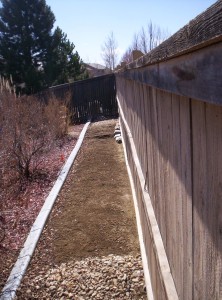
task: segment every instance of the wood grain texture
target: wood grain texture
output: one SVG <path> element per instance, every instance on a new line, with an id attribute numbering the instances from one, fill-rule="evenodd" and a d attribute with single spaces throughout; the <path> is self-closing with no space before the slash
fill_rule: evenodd
<path id="1" fill-rule="evenodd" d="M 132 69 L 116 74 L 116 77 L 122 77 L 133 80 L 180 95 L 205 101 L 211 103 L 222 104 L 222 86 L 221 82 L 222 74 L 222 42 L 218 43 L 191 53 L 172 59 L 168 61 L 155 64 L 137 69 Z"/>
<path id="2" fill-rule="evenodd" d="M 133 132 L 133 138 L 145 181 L 143 189 L 148 189 L 155 214 L 179 298 L 184 299 L 222 299 L 222 166 L 220 157 L 222 152 L 222 107 L 166 92 L 162 90 L 121 77 L 117 77 L 118 93 L 123 110 L 131 131 Z M 141 215 L 149 262 L 153 287 L 158 288 L 160 284 L 158 274 L 158 265 L 155 260 L 155 249 L 152 249 L 152 236 L 148 228 L 147 217 L 144 211 L 142 189 L 138 185 L 137 192 L 141 200 Z M 134 168 L 135 186 L 140 184 Z M 161 299 L 161 288 L 155 294 L 156 299 Z M 134 165 L 132 157 L 130 164 Z"/>
<path id="3" fill-rule="evenodd" d="M 222 14 L 222 1 L 219 0 L 205 11 L 192 20 L 185 26 L 168 39 L 161 44 L 146 55 L 145 55 L 133 62 L 125 66 L 126 69 L 133 69 L 167 60 L 180 55 L 191 52 L 195 50 L 199 49 L 211 44 L 222 40 L 222 28 L 221 24 Z"/>
<path id="4" fill-rule="evenodd" d="M 122 83 L 121 94 L 124 105 L 124 112 L 134 136 L 136 146 L 146 183 L 158 223 L 179 298 L 184 299 L 222 299 L 222 166 L 221 162 L 222 144 L 222 87 L 221 83 L 222 73 L 222 29 L 221 25 L 222 15 L 222 1 L 217 1 L 211 8 L 199 16 L 171 38 L 144 57 L 129 65 L 123 70 L 116 74 L 116 81 Z M 155 253 L 146 221 L 145 208 L 141 203 L 141 208 L 144 230 L 153 286 L 156 290 L 155 295 L 156 299 L 161 299 L 162 294 L 161 284 L 158 280 L 158 266 L 155 260 Z M 139 198 L 143 197 L 138 187 Z"/>
<path id="5" fill-rule="evenodd" d="M 126 116 L 133 134 L 137 154 L 139 158 L 145 181 L 144 189 L 149 192 L 164 244 L 175 283 L 178 293 L 182 299 L 192 299 L 192 213 L 191 192 L 190 123 L 190 103 L 189 99 L 170 94 L 166 92 L 144 85 L 138 84 L 130 80 L 126 80 L 127 84 L 124 84 L 124 78 L 119 78 L 116 85 L 121 89 L 118 94 L 121 98 L 121 105 L 124 107 Z M 151 272 L 155 272 L 154 279 L 157 271 L 151 268 Z M 146 220 L 144 219 L 141 223 L 145 226 Z M 123 97 L 125 92 L 128 97 Z M 153 266 L 152 259 L 149 263 Z M 131 116 L 129 119 L 129 112 L 131 112 Z M 147 251 L 150 253 L 149 245 Z"/>
<path id="6" fill-rule="evenodd" d="M 179 114 L 180 130 L 180 149 L 181 153 L 180 155 L 181 159 L 180 170 L 180 179 L 182 183 L 180 193 L 180 197 L 178 200 L 181 204 L 178 216 L 178 226 L 181 226 L 182 233 L 177 232 L 181 235 L 181 241 L 180 250 L 182 254 L 183 252 L 182 260 L 180 263 L 181 267 L 180 271 L 181 275 L 181 284 L 180 295 L 181 299 L 185 299 L 192 300 L 193 268 L 193 252 L 192 254 L 193 247 L 193 243 L 192 228 L 193 224 L 192 215 L 192 166 L 191 151 L 192 153 L 191 144 L 191 125 L 190 110 L 191 108 L 190 99 L 183 97 L 178 98 L 174 94 L 175 101 L 179 101 L 180 110 Z"/>
<path id="7" fill-rule="evenodd" d="M 222 146 L 222 108 L 215 106 L 201 103 L 193 100 L 192 105 L 193 149 L 193 177 L 194 181 L 193 198 L 193 268 L 194 275 L 193 294 L 193 299 L 222 299 L 221 289 L 222 277 L 222 240 L 221 227 L 222 203 L 221 199 L 222 193 L 222 169 L 220 161 Z"/>
<path id="8" fill-rule="evenodd" d="M 166 299 L 171 299 L 173 300 L 178 299 L 176 291 L 169 268 L 166 256 L 158 229 L 150 200 L 147 194 L 143 190 L 143 182 L 144 180 L 140 166 L 134 143 L 129 141 L 127 132 L 130 133 L 122 123 L 123 135 L 126 147 L 127 147 L 127 155 L 129 164 L 132 172 L 137 196 L 138 206 L 140 213 L 141 222 L 143 230 L 144 241 L 146 248 L 150 271 L 153 291 L 155 299 L 165 300 Z M 122 117 L 122 113 L 120 113 L 120 117 Z"/>

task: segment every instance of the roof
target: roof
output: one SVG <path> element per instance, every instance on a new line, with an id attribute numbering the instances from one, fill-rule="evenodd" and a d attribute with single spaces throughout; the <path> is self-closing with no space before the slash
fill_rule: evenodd
<path id="1" fill-rule="evenodd" d="M 98 69 L 106 69 L 106 67 L 100 64 L 96 63 L 88 63 L 84 64 L 87 65 L 93 68 Z"/>

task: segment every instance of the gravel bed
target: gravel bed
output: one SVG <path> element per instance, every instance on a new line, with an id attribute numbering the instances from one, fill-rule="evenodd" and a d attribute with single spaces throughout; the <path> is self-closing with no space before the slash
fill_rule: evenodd
<path id="1" fill-rule="evenodd" d="M 131 255 L 121 256 L 109 254 L 111 255 L 100 257 L 89 257 L 79 261 L 73 261 L 56 266 L 45 272 L 42 270 L 41 275 L 32 278 L 28 278 L 24 289 L 22 286 L 18 291 L 16 299 L 79 299 L 77 300 L 94 299 L 108 300 L 117 299 L 147 299 L 144 290 L 144 279 L 141 258 L 140 256 L 135 257 Z M 23 288 L 23 292 L 21 295 L 19 290 Z"/>

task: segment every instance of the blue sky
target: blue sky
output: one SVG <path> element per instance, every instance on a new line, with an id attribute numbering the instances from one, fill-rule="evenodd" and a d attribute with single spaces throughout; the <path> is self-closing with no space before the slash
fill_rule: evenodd
<path id="1" fill-rule="evenodd" d="M 67 34 L 70 41 L 74 43 L 81 58 L 86 62 L 103 63 L 101 55 L 101 46 L 112 31 L 118 43 L 119 54 L 119 58 L 130 45 L 134 34 L 147 25 L 150 20 L 157 25 L 173 34 L 185 25 L 192 19 L 216 2 L 211 0 L 145 0 L 46 0 L 46 2 L 51 8 L 56 18 L 56 26 L 58 26 Z"/>

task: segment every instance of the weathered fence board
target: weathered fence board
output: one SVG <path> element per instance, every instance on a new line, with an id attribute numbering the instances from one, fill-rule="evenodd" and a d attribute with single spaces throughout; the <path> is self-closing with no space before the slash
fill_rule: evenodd
<path id="1" fill-rule="evenodd" d="M 172 274 L 176 277 L 175 282 L 178 292 L 182 299 L 192 299 L 192 230 L 192 203 L 188 202 L 191 198 L 191 185 L 190 130 L 190 100 L 179 96 L 180 101 L 178 101 L 178 96 L 144 85 L 138 84 L 137 86 L 134 84 L 130 87 L 131 80 L 124 81 L 121 77 L 117 79 L 117 89 L 120 103 L 126 109 L 125 114 L 132 129 L 132 134 L 144 177 L 146 181 L 145 189 L 149 191 L 163 241 L 171 268 Z M 128 97 L 124 98 L 124 89 Z M 135 112 L 131 116 L 128 112 Z M 133 86 L 134 93 L 131 91 Z M 130 93 L 126 92 L 129 88 Z"/>
<path id="2" fill-rule="evenodd" d="M 126 125 L 127 124 L 122 113 L 120 113 L 120 118 L 123 135 L 127 151 L 127 156 L 129 164 L 131 167 L 131 171 L 134 179 L 137 197 L 139 199 L 138 204 L 140 215 L 140 219 L 142 226 L 143 230 L 144 242 L 151 276 L 152 288 L 155 299 L 170 299 L 174 300 L 178 299 L 174 284 L 170 273 L 168 264 L 162 242 L 161 243 L 160 234 L 158 230 L 156 220 L 153 211 L 150 199 L 147 193 L 144 192 L 143 187 L 143 181 L 145 185 L 145 183 L 135 149 L 135 145 L 131 140 L 131 134 L 129 130 Z"/>
<path id="3" fill-rule="evenodd" d="M 42 95 L 47 98 L 47 93 L 53 93 L 57 98 L 63 99 L 67 97 L 71 98 L 70 108 L 71 118 L 73 123 L 78 123 L 87 121 L 90 118 L 94 118 L 99 116 L 112 117 L 118 115 L 118 108 L 116 100 L 116 95 L 115 78 L 114 74 L 110 74 L 101 76 L 85 80 L 73 82 L 74 83 L 64 84 L 52 87 Z"/>
<path id="4" fill-rule="evenodd" d="M 222 41 L 222 29 L 221 25 L 222 13 L 222 1 L 219 0 L 204 12 L 191 21 L 172 36 L 150 52 L 133 62 L 125 66 L 126 69 L 134 69 L 150 65 L 159 63 L 187 53 L 191 53 L 194 54 L 196 50 L 201 49 L 212 44 L 216 44 L 217 42 Z M 141 77 L 142 74 L 140 74 L 140 80 L 142 80 Z"/>
<path id="5" fill-rule="evenodd" d="M 222 58 L 221 54 L 222 50 L 222 41 L 206 48 L 202 49 L 201 53 L 197 52 L 190 53 L 182 56 L 177 57 L 163 63 L 159 62 L 158 63 L 134 69 L 127 69 L 124 73 L 124 77 L 138 82 L 148 84 L 157 88 L 169 91 L 181 95 L 207 101 L 213 103 L 222 104 L 221 93 L 222 95 L 222 87 L 219 75 L 222 63 Z M 123 73 L 119 73 L 119 76 L 123 76 Z M 212 80 L 208 81 L 210 77 Z"/>
<path id="6" fill-rule="evenodd" d="M 221 250 L 220 225 L 222 211 L 220 185 L 222 173 L 218 163 L 219 154 L 222 149 L 222 108 L 217 106 L 169 93 L 144 85 L 134 83 L 130 80 L 125 80 L 121 77 L 117 78 L 117 85 L 118 97 L 121 104 L 132 134 L 143 175 L 146 180 L 145 188 L 149 191 L 176 287 L 180 299 L 219 299 L 219 288 L 222 274 L 221 269 Z M 152 237 L 146 237 L 147 231 L 146 216 L 143 212 L 143 202 L 139 203 L 147 248 L 150 270 L 156 273 L 151 247 Z M 135 169 L 132 172 L 137 185 L 139 184 Z M 141 191 L 137 187 L 137 197 L 141 199 Z M 150 275 L 155 277 L 155 286 L 158 290 L 156 275 Z M 133 169 L 133 159 L 129 160 Z M 162 298 L 156 295 L 158 300 Z M 123 97 L 126 92 L 127 97 Z"/>
<path id="7" fill-rule="evenodd" d="M 222 166 L 220 157 L 222 152 L 222 58 L 221 54 L 222 48 L 222 1 L 217 1 L 214 5 L 183 28 L 171 38 L 145 56 L 126 66 L 116 73 L 117 97 L 122 110 L 120 116 L 129 128 L 125 128 L 124 141 L 131 134 L 135 147 L 136 155 L 134 155 L 129 142 L 127 151 L 136 189 L 138 204 L 146 249 L 153 291 L 155 299 L 168 299 L 169 295 L 164 290 L 167 284 L 160 267 L 160 258 L 156 254 L 154 233 L 151 229 L 147 204 L 143 191 L 148 191 L 159 229 L 161 238 L 163 243 L 179 299 L 218 299 L 222 299 Z M 141 181 L 144 177 L 144 189 L 141 188 Z M 141 168 L 142 176 L 137 173 Z"/>
<path id="8" fill-rule="evenodd" d="M 179 117 L 180 121 L 180 147 L 181 155 L 180 174 L 180 179 L 182 183 L 180 193 L 177 198 L 181 203 L 181 215 L 178 215 L 178 226 L 182 226 L 182 230 L 181 237 L 182 241 L 181 248 L 181 259 L 183 263 L 179 272 L 182 277 L 178 280 L 180 285 L 180 299 L 193 299 L 192 296 L 193 265 L 192 248 L 192 179 L 191 168 L 192 170 L 191 162 L 192 164 L 191 155 L 191 130 L 190 126 L 191 122 L 190 117 L 190 99 L 183 97 L 177 97 L 180 107 Z M 186 141 L 185 143 L 181 144 L 181 141 Z M 175 94 L 172 96 L 176 98 Z"/>
<path id="9" fill-rule="evenodd" d="M 194 180 L 193 199 L 193 207 L 194 205 L 193 217 L 194 227 L 193 225 L 194 237 L 193 244 L 194 252 L 194 284 L 193 299 L 220 299 L 222 290 L 221 284 L 222 282 L 222 255 L 221 228 L 222 204 L 221 200 L 222 192 L 222 168 L 220 160 L 222 145 L 221 133 L 222 131 L 222 107 L 219 107 L 192 101 L 193 155 L 193 176 Z"/>

